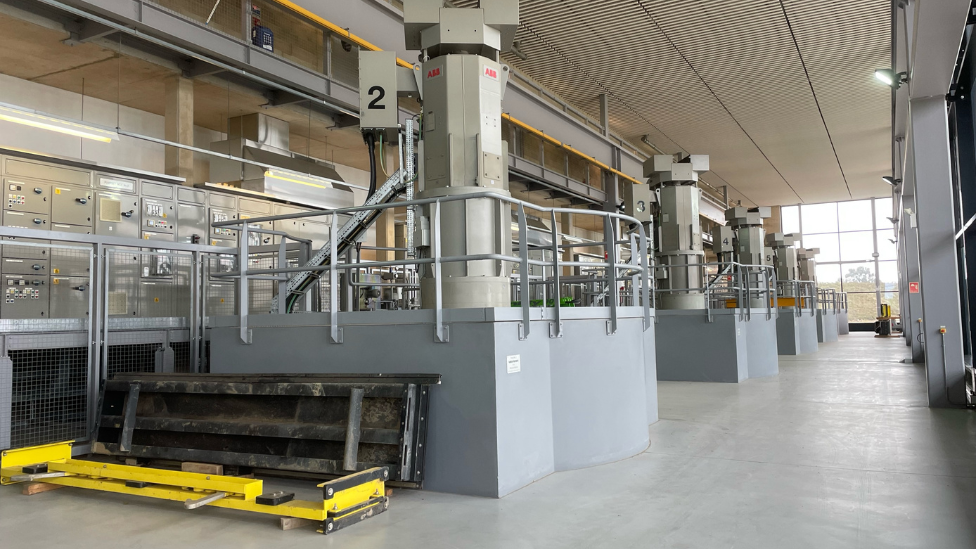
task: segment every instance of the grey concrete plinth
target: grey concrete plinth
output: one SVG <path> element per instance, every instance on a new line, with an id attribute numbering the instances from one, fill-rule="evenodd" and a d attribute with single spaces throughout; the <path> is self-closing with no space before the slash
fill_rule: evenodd
<path id="1" fill-rule="evenodd" d="M 778 349 L 779 355 L 795 355 L 813 353 L 817 352 L 818 348 L 817 321 L 815 313 L 809 310 L 803 310 L 800 316 L 796 316 L 796 310 L 791 307 L 781 307 L 776 325 Z"/>
<path id="2" fill-rule="evenodd" d="M 692 381 L 737 383 L 749 378 L 775 375 L 778 370 L 775 329 L 775 316 L 766 319 L 766 309 L 753 309 L 748 313 L 738 309 L 712 311 L 710 322 L 706 310 L 659 310 L 656 331 L 657 363 L 658 381 Z"/>
<path id="3" fill-rule="evenodd" d="M 606 309 L 562 308 L 563 338 L 549 338 L 553 309 L 533 309 L 529 337 L 519 340 L 520 310 L 511 308 L 444 310 L 444 319 L 450 337 L 447 343 L 434 343 L 434 311 L 386 311 L 339 313 L 344 343 L 331 343 L 329 313 L 249 316 L 252 344 L 242 344 L 236 317 L 217 318 L 210 332 L 212 373 L 441 373 L 442 384 L 431 389 L 424 488 L 436 491 L 499 498 L 558 470 L 610 462 L 639 453 L 647 446 L 649 416 L 647 370 L 654 367 L 644 354 L 647 337 L 638 308 L 620 308 L 617 333 L 608 336 Z M 656 381 L 653 418 L 657 417 Z"/>
<path id="4" fill-rule="evenodd" d="M 837 342 L 839 331 L 838 324 L 838 317 L 836 311 L 832 309 L 825 310 L 817 310 L 817 330 L 818 342 L 822 343 Z"/>
<path id="5" fill-rule="evenodd" d="M 850 333 L 848 311 L 844 310 L 837 310 L 837 319 L 838 335 L 847 335 Z"/>
<path id="6" fill-rule="evenodd" d="M 776 311 L 770 311 L 767 315 L 767 310 L 763 308 L 754 308 L 745 324 L 747 337 L 747 349 L 748 375 L 750 379 L 773 376 L 779 373 L 777 326 Z"/>
<path id="7" fill-rule="evenodd" d="M 647 371 L 642 322 L 640 318 L 619 319 L 617 333 L 607 336 L 606 319 L 567 319 L 564 312 L 563 325 L 564 337 L 551 339 L 552 415 L 555 471 L 575 469 L 615 461 L 638 454 L 647 448 L 649 416 L 648 395 L 653 394 L 654 422 L 657 416 L 656 371 Z M 653 319 L 649 331 L 653 337 Z M 653 379 L 652 385 L 645 382 L 648 378 Z M 649 352 L 653 358 L 653 346 Z"/>

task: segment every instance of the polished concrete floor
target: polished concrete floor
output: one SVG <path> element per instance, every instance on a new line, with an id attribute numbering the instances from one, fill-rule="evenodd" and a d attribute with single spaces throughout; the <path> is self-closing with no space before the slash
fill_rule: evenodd
<path id="1" fill-rule="evenodd" d="M 309 529 L 279 531 L 274 520 L 215 508 L 185 511 L 180 504 L 67 489 L 26 497 L 15 487 L 0 488 L 0 547 L 260 548 L 272 547 L 521 548 L 599 547 L 792 549 L 799 548 L 894 548 L 971 549 L 976 547 L 976 416 L 972 411 L 927 409 L 922 365 L 901 364 L 908 352 L 901 339 L 875 339 L 869 334 L 851 334 L 811 355 L 780 358 L 780 376 L 737 384 L 661 383 L 661 421 L 650 428 L 651 446 L 644 454 L 617 463 L 552 475 L 499 501 L 398 489 L 386 514 L 326 538 Z"/>

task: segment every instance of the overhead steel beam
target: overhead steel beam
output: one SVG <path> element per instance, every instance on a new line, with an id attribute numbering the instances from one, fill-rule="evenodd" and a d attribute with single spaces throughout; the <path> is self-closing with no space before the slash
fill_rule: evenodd
<path id="1" fill-rule="evenodd" d="M 74 25 L 65 25 L 68 29 L 70 33 L 70 37 L 62 42 L 68 45 L 75 45 L 92 41 L 118 32 L 118 30 L 109 26 L 89 20 L 84 20 Z"/>
<path id="2" fill-rule="evenodd" d="M 194 59 L 187 63 L 187 65 L 183 72 L 184 77 L 193 79 L 201 77 L 222 73 L 226 71 L 226 69 L 220 67 L 203 61 Z"/>

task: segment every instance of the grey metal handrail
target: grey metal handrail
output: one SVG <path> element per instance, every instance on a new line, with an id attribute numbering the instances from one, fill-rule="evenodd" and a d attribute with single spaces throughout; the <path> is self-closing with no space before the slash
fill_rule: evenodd
<path id="1" fill-rule="evenodd" d="M 548 208 L 492 192 L 488 191 L 465 195 L 456 195 L 289 214 L 216 222 L 213 226 L 239 230 L 239 256 L 248 257 L 245 239 L 249 224 L 324 216 L 332 216 L 332 230 L 330 234 L 331 259 L 328 265 L 258 269 L 248 269 L 243 260 L 239 271 L 212 275 L 219 278 L 236 278 L 243 289 L 250 278 L 291 273 L 329 271 L 331 330 L 333 343 L 341 343 L 342 337 L 338 324 L 337 289 L 337 271 L 363 268 L 360 264 L 338 264 L 336 249 L 337 219 L 339 215 L 425 205 L 432 206 L 432 236 L 431 249 L 433 257 L 371 262 L 370 267 L 386 267 L 429 264 L 434 266 L 436 342 L 444 342 L 448 339 L 443 323 L 440 268 L 443 263 L 485 260 L 496 260 L 519 265 L 519 279 L 520 295 L 530 296 L 528 270 L 529 265 L 551 267 L 554 274 L 554 337 L 561 337 L 560 308 L 561 292 L 559 278 L 561 267 L 583 267 L 613 270 L 613 279 L 617 279 L 617 270 L 626 269 L 625 276 L 632 276 L 632 282 L 640 281 L 640 302 L 645 330 L 650 327 L 651 289 L 650 264 L 646 253 L 631 253 L 630 263 L 618 262 L 616 249 L 623 241 L 618 241 L 615 219 L 636 225 L 636 234 L 631 234 L 631 249 L 646 250 L 648 239 L 641 223 L 635 218 L 614 212 L 599 212 L 565 208 Z M 516 206 L 519 229 L 518 257 L 501 254 L 479 254 L 459 256 L 441 256 L 440 219 L 442 203 L 489 198 Z M 604 219 L 604 240 L 588 245 L 603 247 L 607 256 L 604 262 L 560 261 L 560 250 L 574 245 L 560 245 L 556 228 L 556 213 L 599 216 Z M 553 240 L 551 261 L 528 259 L 526 208 L 550 214 Z M 619 303 L 619 290 L 616 283 L 607 285 L 611 296 L 607 303 L 610 314 L 608 333 L 615 333 L 617 328 L 617 307 Z M 530 333 L 530 300 L 524 297 L 521 301 L 522 315 L 521 339 L 525 339 Z M 246 343 L 250 340 L 246 325 L 247 311 L 241 309 L 241 339 Z"/>

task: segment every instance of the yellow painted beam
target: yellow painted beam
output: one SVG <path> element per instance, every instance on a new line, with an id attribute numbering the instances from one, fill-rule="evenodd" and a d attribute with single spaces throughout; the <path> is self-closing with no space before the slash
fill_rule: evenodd
<path id="1" fill-rule="evenodd" d="M 361 48 L 371 51 L 382 51 L 379 47 L 356 35 L 351 33 L 348 29 L 343 28 L 325 19 L 310 11 L 287 0 L 274 0 L 274 2 L 283 6 L 306 18 L 319 24 L 335 34 L 342 37 Z M 397 57 L 397 64 L 404 67 L 413 68 L 412 64 Z"/>
<path id="2" fill-rule="evenodd" d="M 201 497 L 200 492 L 164 485 L 152 485 L 142 488 L 127 487 L 124 480 L 71 475 L 70 476 L 38 479 L 37 482 L 116 493 L 174 501 L 184 501 Z M 239 510 L 319 521 L 325 520 L 327 513 L 324 502 L 297 501 L 295 500 L 275 506 L 257 504 L 253 498 L 245 499 L 238 495 L 229 495 L 206 505 Z M 10 473 L 19 474 L 19 470 L 8 470 L 1 474 L 6 475 Z M 211 494 L 215 490 L 208 490 Z"/>
<path id="3" fill-rule="evenodd" d="M 122 481 L 138 481 L 184 489 L 219 492 L 238 495 L 247 500 L 252 500 L 263 493 L 263 481 L 247 478 L 186 472 L 81 460 L 69 460 L 64 463 L 49 463 L 48 468 L 49 472 L 64 472 L 73 475 L 87 476 Z"/>
<path id="4" fill-rule="evenodd" d="M 336 491 L 329 490 L 330 498 L 317 501 L 294 500 L 277 505 L 260 505 L 255 499 L 263 493 L 263 481 L 247 478 L 205 474 L 71 459 L 71 443 L 67 442 L 20 449 L 3 451 L 0 462 L 0 482 L 11 484 L 11 478 L 23 474 L 23 466 L 47 464 L 47 473 L 62 473 L 66 476 L 35 478 L 35 482 L 174 501 L 194 500 L 206 495 L 222 492 L 226 496 L 205 504 L 211 506 L 322 522 L 332 518 L 337 520 L 368 510 L 371 517 L 375 505 L 386 505 L 385 488 L 386 469 L 375 468 L 340 479 L 320 484 L 319 487 L 336 486 Z M 145 482 L 145 487 L 127 486 L 129 481 Z M 348 485 L 358 478 L 366 481 Z"/>

